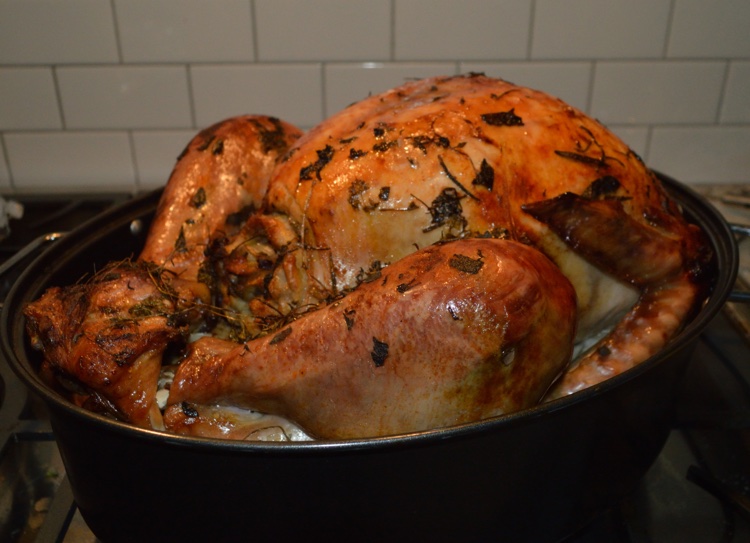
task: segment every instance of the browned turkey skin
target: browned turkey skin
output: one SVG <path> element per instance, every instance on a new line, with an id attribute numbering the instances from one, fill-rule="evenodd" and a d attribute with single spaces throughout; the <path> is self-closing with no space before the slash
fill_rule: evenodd
<path id="1" fill-rule="evenodd" d="M 28 332 L 34 346 L 44 352 L 44 373 L 54 385 L 60 382 L 71 392 L 76 402 L 140 426 L 163 428 L 162 416 L 155 400 L 163 355 L 171 344 L 185 342 L 190 332 L 215 325 L 217 319 L 234 320 L 213 303 L 210 274 L 204 267 L 204 253 L 213 235 L 239 226 L 261 203 L 269 175 L 288 148 L 301 134 L 297 128 L 272 117 L 249 115 L 227 120 L 203 130 L 191 140 L 179 158 L 161 199 L 144 248 L 137 263 L 117 263 L 91 280 L 74 286 L 53 288 L 25 309 Z"/>
<path id="2" fill-rule="evenodd" d="M 220 230 L 241 226 L 245 219 L 261 206 L 271 172 L 292 143 L 302 135 L 296 127 L 275 118 L 256 115 L 247 115 L 225 120 L 203 130 L 194 137 L 180 156 L 166 186 L 140 259 L 167 267 L 184 279 L 197 280 L 204 262 L 204 252 L 211 238 Z"/>
<path id="3" fill-rule="evenodd" d="M 267 211 L 292 224 L 305 244 L 296 269 L 329 269 L 329 274 L 316 274 L 317 282 L 335 292 L 357 283 L 362 272 L 382 263 L 394 262 L 416 249 L 443 239 L 483 236 L 511 238 L 533 246 L 551 258 L 575 286 L 578 300 L 578 341 L 599 337 L 614 326 L 613 330 L 557 385 L 551 396 L 565 395 L 618 374 L 656 353 L 680 328 L 704 295 L 710 250 L 700 229 L 688 223 L 656 178 L 633 151 L 604 126 L 555 97 L 477 74 L 416 81 L 357 103 L 317 126 L 294 145 L 290 159 L 274 170 L 265 202 Z M 310 302 L 301 297 L 300 306 Z"/>
<path id="4" fill-rule="evenodd" d="M 327 320 L 335 307 L 357 299 L 356 315 L 373 328 L 389 322 L 387 312 L 400 302 L 371 286 L 406 260 L 445 241 L 466 257 L 462 245 L 478 238 L 494 247 L 480 251 L 489 260 L 499 254 L 520 275 L 535 276 L 528 261 L 499 247 L 519 245 L 547 256 L 557 267 L 556 284 L 572 283 L 577 311 L 563 322 L 579 344 L 593 343 L 554 384 L 547 398 L 564 396 L 627 370 L 659 351 L 682 326 L 703 298 L 710 252 L 700 230 L 686 221 L 651 171 L 612 132 L 574 108 L 546 94 L 475 74 L 415 81 L 352 105 L 305 134 L 275 118 L 253 117 L 229 118 L 195 137 L 170 178 L 140 262 L 151 262 L 189 284 L 191 291 L 209 290 L 188 329 L 209 328 L 213 336 L 191 343 L 173 384 L 166 416 L 173 431 L 198 435 L 244 436 L 244 421 L 211 424 L 223 405 L 264 410 L 295 420 L 318 437 L 348 437 L 404 431 L 466 420 L 456 413 L 473 413 L 474 420 L 504 411 L 496 406 L 519 394 L 529 403 L 538 402 L 549 384 L 549 372 L 530 380 L 507 378 L 507 388 L 491 377 L 495 408 L 485 411 L 470 403 L 452 403 L 425 391 L 462 388 L 456 372 L 440 372 L 464 355 L 442 357 L 443 350 L 462 334 L 428 323 L 442 333 L 432 336 L 411 319 L 405 329 L 412 341 L 422 333 L 432 341 L 417 343 L 422 351 L 399 350 L 397 375 L 404 375 L 401 422 L 385 407 L 388 395 L 399 396 L 390 376 L 379 389 L 356 367 L 364 351 L 351 358 L 340 351 L 352 334 Z M 553 324 L 533 325 L 516 314 L 534 343 L 554 345 L 569 353 Z M 433 288 L 463 305 L 477 303 L 473 294 L 458 294 L 454 283 L 439 282 Z M 336 408 L 325 409 L 319 381 L 336 384 Z M 536 354 L 513 357 L 510 366 L 543 369 Z M 410 373 L 421 356 L 440 361 L 429 374 Z M 84 382 L 64 356 L 47 365 Z M 560 291 L 546 291 L 543 306 L 569 307 Z M 339 353 L 322 361 L 304 356 L 313 343 L 319 351 Z M 507 276 L 497 273 L 497 284 L 482 283 L 485 292 L 503 291 Z M 33 335 L 35 317 L 43 312 L 44 298 L 27 310 Z M 412 310 L 431 315 L 441 311 L 423 300 Z M 110 384 L 93 387 L 98 397 L 115 398 Z M 470 342 L 478 343 L 486 329 L 479 322 Z M 370 410 L 364 397 L 386 391 Z M 444 409 L 453 413 L 430 419 L 422 414 Z M 345 417 L 347 402 L 359 419 L 355 422 Z M 144 421 L 120 407 L 122 418 Z M 382 298 L 382 307 L 365 301 Z"/>
<path id="5" fill-rule="evenodd" d="M 209 337 L 194 342 L 177 370 L 168 401 L 182 413 L 183 402 L 237 406 L 278 414 L 296 422 L 314 438 L 340 439 L 388 435 L 443 427 L 510 412 L 534 405 L 569 363 L 575 331 L 575 294 L 569 282 L 545 256 L 525 245 L 505 240 L 470 239 L 429 246 L 385 268 L 378 278 L 363 284 L 343 298 L 294 321 L 273 334 L 242 344 Z"/>
<path id="6" fill-rule="evenodd" d="M 26 307 L 27 327 L 33 346 L 44 352 L 44 373 L 53 383 L 58 376 L 78 403 L 92 410 L 107 413 L 142 427 L 163 429 L 162 415 L 156 404 L 157 382 L 164 352 L 171 343 L 186 342 L 190 323 L 198 319 L 200 308 L 208 296 L 208 290 L 196 283 L 186 283 L 150 264 L 124 262 L 112 264 L 86 283 L 63 288 L 55 287 L 50 289 L 37 301 Z"/>

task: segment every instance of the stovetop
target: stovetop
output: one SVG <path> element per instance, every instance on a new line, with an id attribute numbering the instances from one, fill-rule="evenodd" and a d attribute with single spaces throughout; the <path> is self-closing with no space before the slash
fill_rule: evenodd
<path id="1" fill-rule="evenodd" d="M 679 395 L 673 429 L 663 451 L 635 491 L 564 543 L 729 543 L 750 541 L 750 330 L 749 303 L 729 303 L 700 337 Z M 93 543 L 97 541 L 78 513 L 47 418 L 45 405 L 27 392 L 4 361 L 0 359 L 0 540 L 12 543 L 40 542 Z M 10 236 L 0 242 L 0 263 L 6 262 L 31 242 L 44 245 L 43 234 L 70 230 L 82 221 L 129 198 L 125 195 L 97 195 L 82 197 L 41 197 L 24 200 L 24 218 L 11 222 Z M 750 207 L 722 201 L 725 195 L 742 192 L 745 188 L 709 186 L 702 190 L 733 224 L 750 224 Z M 738 290 L 750 285 L 750 240 L 745 238 L 740 244 L 742 256 Z M 31 255 L 0 278 L 2 299 Z"/>

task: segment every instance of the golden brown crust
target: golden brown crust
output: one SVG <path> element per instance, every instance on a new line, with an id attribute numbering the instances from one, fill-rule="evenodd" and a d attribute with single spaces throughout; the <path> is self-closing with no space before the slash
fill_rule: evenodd
<path id="1" fill-rule="evenodd" d="M 168 268 L 188 279 L 197 279 L 203 259 L 203 253 L 211 238 L 217 231 L 226 227 L 227 218 L 237 213 L 250 213 L 259 207 L 265 194 L 270 173 L 301 133 L 298 129 L 276 118 L 256 115 L 247 115 L 227 119 L 203 130 L 194 137 L 180 156 L 166 186 L 140 258 Z"/>
<path id="2" fill-rule="evenodd" d="M 220 404 L 244 407 L 286 416 L 317 438 L 350 438 L 394 434 L 457 424 L 513 411 L 536 404 L 569 361 L 575 329 L 575 292 L 556 266 L 535 249 L 507 240 L 471 239 L 435 245 L 412 254 L 384 269 L 379 279 L 363 284 L 340 300 L 297 319 L 276 333 L 241 345 L 207 337 L 196 342 L 177 370 L 170 394 L 169 404 Z"/>

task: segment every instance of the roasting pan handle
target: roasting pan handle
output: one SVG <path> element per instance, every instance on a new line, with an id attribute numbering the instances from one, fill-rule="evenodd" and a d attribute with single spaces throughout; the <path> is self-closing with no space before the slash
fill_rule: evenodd
<path id="1" fill-rule="evenodd" d="M 41 252 L 48 245 L 62 238 L 67 233 L 63 232 L 52 232 L 37 237 L 1 265 L 0 266 L 0 277 L 2 277 L 12 269 L 20 262 L 35 251 Z"/>
<path id="2" fill-rule="evenodd" d="M 734 290 L 728 296 L 727 300 L 731 302 L 739 302 L 746 303 L 750 302 L 750 292 Z M 750 236 L 750 226 L 730 223 L 729 225 L 732 232 L 746 237 Z"/>

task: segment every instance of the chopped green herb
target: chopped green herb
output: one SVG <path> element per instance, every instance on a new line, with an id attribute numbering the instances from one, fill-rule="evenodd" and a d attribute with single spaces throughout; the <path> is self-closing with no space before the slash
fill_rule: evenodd
<path id="1" fill-rule="evenodd" d="M 438 157 L 439 162 L 444 171 L 450 180 L 457 186 L 465 193 L 473 199 L 478 201 L 478 198 L 464 187 L 460 182 L 450 171 L 444 161 L 442 157 Z"/>
<path id="2" fill-rule="evenodd" d="M 379 206 L 377 201 L 368 201 L 366 197 L 370 187 L 363 179 L 355 179 L 349 187 L 349 194 L 348 203 L 355 209 L 360 209 L 364 211 L 371 211 Z"/>
<path id="3" fill-rule="evenodd" d="M 413 279 L 407 283 L 403 283 L 399 284 L 396 288 L 397 292 L 402 293 L 402 294 L 415 287 L 419 283 L 415 280 L 417 279 Z"/>
<path id="4" fill-rule="evenodd" d="M 491 191 L 492 191 L 494 184 L 494 169 L 489 164 L 486 159 L 483 159 L 480 168 L 480 170 L 472 181 L 472 185 L 475 185 L 484 187 Z"/>
<path id="5" fill-rule="evenodd" d="M 462 272 L 472 274 L 478 274 L 484 264 L 481 258 L 473 259 L 465 255 L 455 254 L 449 259 L 449 265 L 450 267 Z"/>
<path id="6" fill-rule="evenodd" d="M 319 180 L 321 180 L 321 171 L 332 159 L 335 152 L 333 148 L 327 144 L 325 148 L 316 151 L 318 157 L 316 161 L 302 168 L 300 172 L 300 180 L 311 180 L 313 175 Z"/>
<path id="7" fill-rule="evenodd" d="M 372 147 L 373 151 L 378 152 L 384 152 L 398 145 L 398 140 L 391 140 L 389 141 L 385 141 L 377 143 Z"/>
<path id="8" fill-rule="evenodd" d="M 176 253 L 184 253 L 188 252 L 187 242 L 185 238 L 184 229 L 181 227 L 177 238 L 174 245 L 174 249 Z"/>
<path id="9" fill-rule="evenodd" d="M 582 154 L 573 152 L 554 150 L 555 154 L 563 158 L 567 159 L 584 164 L 593 166 L 598 167 L 602 167 L 606 165 L 604 158 L 597 158 Z"/>
<path id="10" fill-rule="evenodd" d="M 613 176 L 603 176 L 593 181 L 585 190 L 582 194 L 583 197 L 592 200 L 613 198 L 621 185 L 618 179 Z"/>
<path id="11" fill-rule="evenodd" d="M 376 367 L 382 367 L 385 363 L 387 357 L 389 353 L 389 347 L 387 343 L 381 341 L 374 337 L 373 338 L 373 349 L 371 352 L 371 356 L 374 363 Z"/>
<path id="12" fill-rule="evenodd" d="M 351 330 L 355 324 L 354 317 L 356 313 L 356 309 L 346 309 L 343 313 L 347 329 L 347 330 Z"/>
<path id="13" fill-rule="evenodd" d="M 524 126 L 523 119 L 515 114 L 514 107 L 508 111 L 484 114 L 480 116 L 484 122 L 492 126 Z"/>
<path id="14" fill-rule="evenodd" d="M 290 327 L 285 328 L 278 333 L 269 341 L 269 345 L 275 345 L 285 340 L 292 332 L 291 325 Z"/>
<path id="15" fill-rule="evenodd" d="M 428 208 L 431 216 L 431 224 L 423 230 L 427 232 L 447 224 L 452 227 L 458 227 L 462 229 L 466 226 L 467 221 L 464 217 L 459 195 L 455 188 L 449 187 L 442 190 L 440 194 L 433 201 L 430 207 Z"/>

